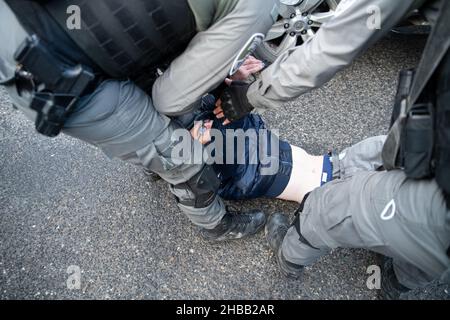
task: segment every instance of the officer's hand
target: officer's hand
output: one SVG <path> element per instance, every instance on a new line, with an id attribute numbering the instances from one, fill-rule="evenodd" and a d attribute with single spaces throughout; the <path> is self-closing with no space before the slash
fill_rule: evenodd
<path id="1" fill-rule="evenodd" d="M 217 101 L 216 106 L 214 113 L 218 119 L 225 119 L 223 124 L 226 125 L 231 122 L 236 121 L 244 117 L 250 113 L 254 108 L 250 103 L 247 98 L 247 92 L 250 85 L 244 82 L 240 81 L 233 81 L 227 78 L 226 82 L 229 86 L 223 93 L 219 100 Z"/>
<path id="2" fill-rule="evenodd" d="M 250 76 L 259 72 L 264 69 L 265 65 L 261 60 L 259 60 L 252 56 L 249 56 L 243 64 L 238 70 L 235 75 L 232 76 L 231 80 L 236 81 L 243 81 L 247 80 Z"/>

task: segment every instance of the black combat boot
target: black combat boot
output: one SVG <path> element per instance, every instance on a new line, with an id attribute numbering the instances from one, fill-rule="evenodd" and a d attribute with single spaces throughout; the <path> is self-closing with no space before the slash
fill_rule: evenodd
<path id="1" fill-rule="evenodd" d="M 227 206 L 227 212 L 218 226 L 212 230 L 202 229 L 202 235 L 206 240 L 218 242 L 222 241 L 242 239 L 243 238 L 254 235 L 260 231 L 264 226 L 266 222 L 266 215 L 260 211 L 254 211 L 247 213 L 241 213 Z"/>
<path id="2" fill-rule="evenodd" d="M 410 291 L 410 289 L 402 285 L 398 280 L 394 270 L 393 264 L 393 260 L 389 258 L 386 258 L 384 264 L 382 271 L 381 280 L 381 294 L 383 299 L 388 300 L 401 300 L 401 295 L 406 293 Z"/>
<path id="3" fill-rule="evenodd" d="M 281 214 L 277 213 L 271 216 L 267 222 L 265 230 L 266 238 L 271 248 L 274 252 L 276 256 L 278 264 L 283 275 L 288 278 L 297 280 L 301 275 L 303 271 L 304 267 L 287 261 L 284 257 L 281 246 L 286 235 L 290 227 L 291 226 L 287 217 Z"/>

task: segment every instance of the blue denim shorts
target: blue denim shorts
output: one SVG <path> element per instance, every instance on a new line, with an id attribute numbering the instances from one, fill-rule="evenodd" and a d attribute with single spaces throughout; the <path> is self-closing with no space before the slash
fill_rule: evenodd
<path id="1" fill-rule="evenodd" d="M 235 158 L 234 164 L 213 164 L 214 168 L 221 181 L 221 186 L 218 193 L 223 199 L 230 200 L 240 200 L 253 199 L 265 197 L 270 198 L 275 198 L 282 194 L 289 182 L 292 171 L 292 149 L 290 144 L 275 137 L 277 142 L 279 142 L 279 154 L 278 152 L 279 165 L 278 172 L 273 175 L 266 175 L 262 174 L 264 166 L 258 158 L 257 164 L 249 164 L 250 161 L 245 161 L 245 164 L 237 164 L 237 146 L 233 146 Z M 256 131 L 257 141 L 251 141 L 259 147 L 260 143 L 259 131 L 264 130 L 268 130 L 264 121 L 258 114 L 250 114 L 242 119 L 225 126 L 220 121 L 216 119 L 213 113 L 215 105 L 215 98 L 211 95 L 203 97 L 201 107 L 194 116 L 196 120 L 214 120 L 213 128 L 218 130 L 223 134 L 224 148 L 224 154 L 226 154 L 227 147 L 225 138 L 227 129 L 235 130 L 240 129 L 244 131 L 252 130 Z M 246 140 L 244 154 L 246 160 L 249 160 L 249 153 L 256 150 L 249 145 L 250 141 Z M 271 139 L 267 139 L 265 147 L 266 153 L 264 156 L 267 159 L 272 151 L 270 147 Z M 267 131 L 268 135 L 271 131 Z"/>
<path id="2" fill-rule="evenodd" d="M 273 175 L 266 175 L 262 174 L 263 164 L 249 164 L 247 160 L 244 164 L 238 164 L 235 160 L 235 164 L 213 165 L 222 183 L 218 194 L 223 198 L 229 200 L 237 200 L 252 199 L 264 197 L 271 198 L 275 198 L 282 194 L 289 182 L 292 171 L 292 149 L 289 143 L 283 141 L 279 141 L 277 137 L 279 144 L 279 168 L 277 173 Z M 220 125 L 219 121 L 215 121 L 214 127 L 220 130 L 224 136 L 226 129 L 241 129 L 245 131 L 252 129 L 256 131 L 258 141 L 252 141 L 259 145 L 259 131 L 266 128 L 264 121 L 259 115 L 251 114 L 244 118 L 227 126 Z M 248 144 L 245 145 L 245 159 L 249 159 L 248 154 L 252 150 Z M 270 156 L 271 149 L 266 146 L 267 154 L 264 156 Z M 237 157 L 237 151 L 234 156 Z"/>

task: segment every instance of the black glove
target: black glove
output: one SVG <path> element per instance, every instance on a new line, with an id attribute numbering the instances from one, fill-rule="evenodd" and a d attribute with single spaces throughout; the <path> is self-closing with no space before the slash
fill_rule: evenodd
<path id="1" fill-rule="evenodd" d="M 230 120 L 231 122 L 239 120 L 249 114 L 254 108 L 248 100 L 247 96 L 247 92 L 250 85 L 245 82 L 241 81 L 233 81 L 230 86 L 225 89 L 220 98 L 222 102 L 222 109 L 226 119 Z"/>

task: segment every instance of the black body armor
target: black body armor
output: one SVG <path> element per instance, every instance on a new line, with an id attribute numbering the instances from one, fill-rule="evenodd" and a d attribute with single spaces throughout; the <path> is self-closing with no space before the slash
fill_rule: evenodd
<path id="1" fill-rule="evenodd" d="M 10 79 L 0 79 L 0 84 L 4 84 L 14 82 L 19 93 L 25 91 L 30 92 L 32 97 L 29 107 L 37 113 L 36 124 L 37 131 L 47 136 L 54 137 L 60 133 L 69 114 L 79 98 L 93 92 L 102 79 L 129 79 L 151 96 L 154 82 L 160 74 L 176 57 L 182 53 L 196 33 L 195 19 L 186 0 L 98 0 L 94 1 L 80 0 L 4 0 L 29 35 L 28 39 L 15 51 L 16 75 Z M 71 19 L 78 19 L 79 24 L 70 24 Z"/>
<path id="2" fill-rule="evenodd" d="M 64 60 L 70 59 L 75 64 L 82 63 L 102 73 L 107 77 L 117 79 L 128 78 L 132 80 L 147 93 L 151 94 L 152 85 L 157 76 L 157 69 L 169 64 L 176 57 L 184 51 L 190 41 L 196 33 L 195 19 L 186 0 L 97 0 L 93 1 L 83 0 L 58 0 L 40 1 L 18 0 L 5 0 L 29 34 L 35 34 L 48 45 L 49 50 L 54 52 Z M 69 29 L 68 20 L 71 16 L 67 9 L 74 6 L 79 8 L 81 24 L 79 29 Z"/>

